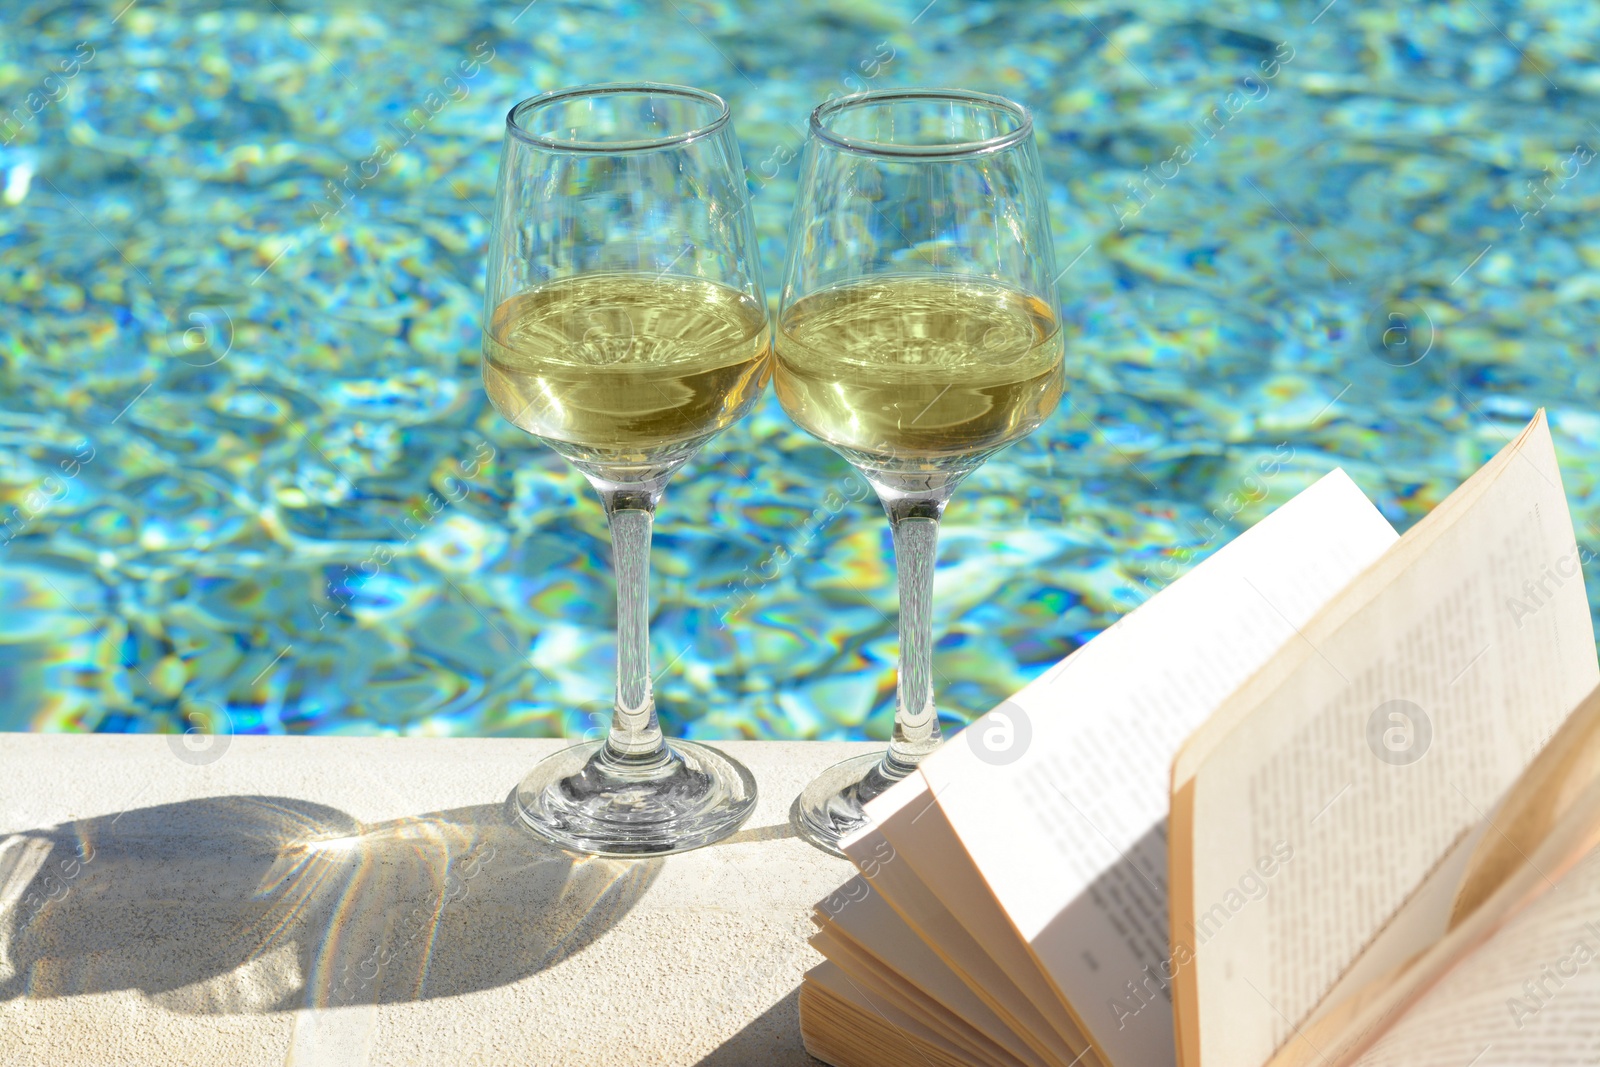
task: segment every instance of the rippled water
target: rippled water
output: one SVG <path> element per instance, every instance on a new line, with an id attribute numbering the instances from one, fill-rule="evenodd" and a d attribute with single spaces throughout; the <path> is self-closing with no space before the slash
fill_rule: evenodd
<path id="1" fill-rule="evenodd" d="M 1548 405 L 1583 543 L 1598 547 L 1595 321 L 1599 292 L 1600 4 L 1176 3 L 596 3 L 172 5 L 0 3 L 0 658 L 0 727 L 53 730 L 479 734 L 580 734 L 608 709 L 612 650 L 608 540 L 599 508 L 581 478 L 486 407 L 477 372 L 482 263 L 502 119 L 514 100 L 563 84 L 639 78 L 696 83 L 728 96 L 743 146 L 769 285 L 776 283 L 805 113 L 821 97 L 870 85 L 955 84 L 1009 94 L 1033 107 L 1049 179 L 1063 302 L 1082 334 L 1083 370 L 1055 418 L 965 483 L 947 517 L 939 573 L 937 666 L 942 706 L 953 721 L 985 710 L 1139 601 L 1167 561 L 1199 558 L 1329 468 L 1343 465 L 1400 525 L 1434 505 L 1542 404 Z M 697 737 L 885 737 L 892 713 L 895 599 L 884 518 L 844 463 L 792 426 L 771 399 L 679 474 L 658 523 L 653 594 L 659 702 L 670 729 Z"/>

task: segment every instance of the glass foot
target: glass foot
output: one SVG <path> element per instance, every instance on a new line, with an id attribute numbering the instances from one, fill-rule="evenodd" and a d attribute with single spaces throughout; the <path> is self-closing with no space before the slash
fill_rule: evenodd
<path id="1" fill-rule="evenodd" d="M 658 856 L 685 851 L 715 842 L 735 832 L 751 814 L 757 797 L 754 779 L 744 766 L 710 747 L 682 740 L 668 740 L 664 757 L 641 765 L 613 759 L 606 751 L 604 740 L 576 745 L 542 760 L 519 785 L 514 799 L 522 822 L 537 836 L 568 851 L 611 857 Z"/>
<path id="2" fill-rule="evenodd" d="M 834 764 L 811 782 L 795 801 L 790 814 L 791 824 L 800 836 L 817 847 L 836 856 L 843 856 L 838 842 L 869 822 L 862 806 L 899 781 L 905 775 L 891 776 L 886 767 L 883 753 L 869 753 Z"/>

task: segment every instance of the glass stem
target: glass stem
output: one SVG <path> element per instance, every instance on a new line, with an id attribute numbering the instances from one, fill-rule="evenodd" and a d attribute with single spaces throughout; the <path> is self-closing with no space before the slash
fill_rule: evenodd
<path id="1" fill-rule="evenodd" d="M 932 668 L 933 634 L 932 604 L 939 522 L 946 500 L 933 497 L 905 497 L 884 502 L 892 527 L 899 597 L 900 658 L 897 691 L 897 706 L 893 736 L 880 771 L 892 781 L 908 775 L 922 759 L 939 745 L 940 731 L 934 699 Z"/>
<path id="2" fill-rule="evenodd" d="M 608 762 L 645 769 L 667 761 L 667 751 L 653 701 L 649 643 L 649 569 L 653 520 L 658 493 L 620 488 L 601 491 L 611 533 L 617 591 L 617 678 L 613 719 L 604 750 Z"/>

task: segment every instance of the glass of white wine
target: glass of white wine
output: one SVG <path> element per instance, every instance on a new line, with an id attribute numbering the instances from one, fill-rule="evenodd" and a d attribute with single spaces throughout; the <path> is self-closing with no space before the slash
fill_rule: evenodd
<path id="1" fill-rule="evenodd" d="M 755 806 L 755 783 L 745 767 L 705 744 L 666 740 L 658 724 L 649 661 L 649 554 L 654 513 L 668 479 L 712 437 L 736 421 L 757 401 L 770 373 L 770 336 L 748 195 L 726 103 L 714 94 L 682 86 L 636 83 L 565 88 L 518 103 L 508 114 L 488 256 L 483 377 L 489 399 L 504 418 L 546 443 L 584 474 L 598 492 L 609 520 L 618 593 L 616 696 L 607 737 L 571 747 L 539 763 L 516 790 L 516 806 L 529 829 L 560 848 L 596 855 L 662 855 L 708 844 L 735 831 Z"/>
<path id="2" fill-rule="evenodd" d="M 1032 432 L 1056 408 L 1064 388 L 1063 344 L 1045 196 L 1029 113 L 1005 98 L 960 90 L 891 88 L 827 101 L 813 112 L 797 191 L 776 341 L 775 383 L 780 402 L 794 420 L 853 464 L 875 489 L 891 523 L 900 597 L 900 663 L 893 735 L 887 752 L 838 763 L 812 782 L 795 802 L 791 818 L 800 835 L 828 851 L 865 822 L 862 805 L 905 776 L 940 742 L 932 669 L 932 595 L 938 523 L 956 485 L 994 453 Z"/>

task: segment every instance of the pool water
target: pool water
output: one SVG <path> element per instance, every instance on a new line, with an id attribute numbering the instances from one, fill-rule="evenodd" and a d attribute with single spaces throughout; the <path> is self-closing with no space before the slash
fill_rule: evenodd
<path id="1" fill-rule="evenodd" d="M 961 488 L 945 519 L 938 578 L 936 668 L 942 711 L 952 725 L 986 710 L 1144 599 L 1175 560 L 1187 567 L 1335 465 L 1347 469 L 1397 526 L 1415 521 L 1547 405 L 1583 545 L 1600 548 L 1596 333 L 1600 293 L 1600 4 L 1564 3 L 960 2 L 370 3 L 110 3 L 0 3 L 0 728 L 19 730 L 572 736 L 595 730 L 609 712 L 613 593 L 604 518 L 582 478 L 486 406 L 478 370 L 483 261 L 503 117 L 515 100 L 564 84 L 635 79 L 697 83 L 731 100 L 771 289 L 777 283 L 806 113 L 824 97 L 870 86 L 953 85 L 1003 93 L 1032 107 L 1047 173 L 1063 306 L 1077 337 L 1069 398 L 1040 432 L 991 461 Z M 677 476 L 659 518 L 652 585 L 658 702 L 668 730 L 694 737 L 884 738 L 892 717 L 896 604 L 886 522 L 863 484 L 841 460 L 793 426 L 770 397 Z"/>

